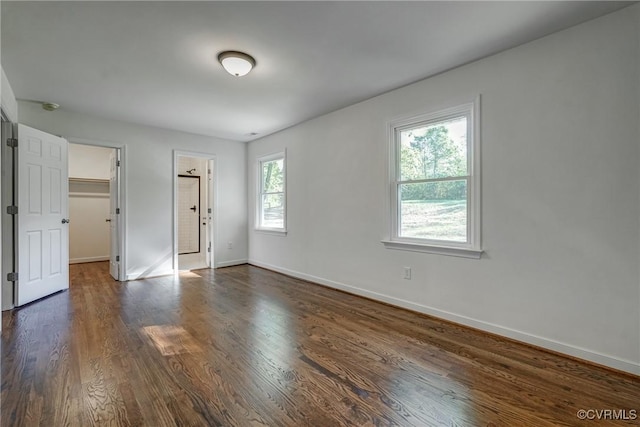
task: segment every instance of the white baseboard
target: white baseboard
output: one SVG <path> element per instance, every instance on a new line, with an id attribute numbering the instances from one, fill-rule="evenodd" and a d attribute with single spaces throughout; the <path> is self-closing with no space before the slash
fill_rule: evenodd
<path id="1" fill-rule="evenodd" d="M 615 357 L 531 334 L 506 327 L 449 312 L 371 291 L 292 270 L 249 259 L 248 263 L 294 277 L 376 300 L 467 326 L 547 349 L 637 375 L 640 375 L 640 363 Z"/>
<path id="2" fill-rule="evenodd" d="M 96 257 L 92 257 L 74 258 L 69 260 L 69 264 L 88 263 L 92 262 L 107 261 L 109 260 L 109 256 L 100 256 Z"/>
<path id="3" fill-rule="evenodd" d="M 249 262 L 247 259 L 237 259 L 239 260 L 234 260 L 221 262 L 217 262 L 215 268 L 227 267 L 232 266 L 246 264 Z"/>

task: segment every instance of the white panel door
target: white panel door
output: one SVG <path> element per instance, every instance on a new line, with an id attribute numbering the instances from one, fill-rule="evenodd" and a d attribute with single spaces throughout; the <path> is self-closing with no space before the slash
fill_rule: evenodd
<path id="1" fill-rule="evenodd" d="M 178 176 L 178 254 L 196 253 L 200 252 L 200 178 L 196 176 Z"/>
<path id="2" fill-rule="evenodd" d="M 69 287 L 68 217 L 68 144 L 66 140 L 23 125 L 18 125 L 18 153 L 17 166 L 18 188 L 18 278 L 15 297 L 17 306 L 25 304 Z"/>
<path id="3" fill-rule="evenodd" d="M 119 280 L 120 272 L 119 249 L 120 245 L 119 238 L 119 215 L 117 211 L 119 207 L 118 180 L 118 150 L 112 150 L 110 157 L 110 211 L 109 219 L 110 221 L 110 274 L 115 280 Z"/>

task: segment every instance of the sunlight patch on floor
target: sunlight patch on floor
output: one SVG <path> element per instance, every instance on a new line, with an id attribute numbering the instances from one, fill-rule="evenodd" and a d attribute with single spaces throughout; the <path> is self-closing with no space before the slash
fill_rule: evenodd
<path id="1" fill-rule="evenodd" d="M 202 276 L 192 271 L 186 270 L 179 270 L 179 274 L 181 277 L 192 278 L 201 278 Z"/>
<path id="2" fill-rule="evenodd" d="M 191 353 L 203 351 L 191 335 L 181 327 L 172 325 L 155 325 L 142 328 L 142 332 L 150 339 L 153 344 L 160 352 L 164 356 L 169 356 L 186 353 Z"/>

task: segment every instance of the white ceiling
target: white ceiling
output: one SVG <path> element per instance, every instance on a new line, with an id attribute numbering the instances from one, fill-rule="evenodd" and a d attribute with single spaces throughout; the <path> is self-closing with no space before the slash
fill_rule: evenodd
<path id="1" fill-rule="evenodd" d="M 1 1 L 1 63 L 18 98 L 56 102 L 63 109 L 154 126 L 242 141 L 251 140 L 365 99 L 624 7 L 627 2 L 565 2 L 553 1 L 531 2 L 208 2 L 19 2 Z M 217 54 L 224 50 L 241 50 L 254 56 L 258 65 L 248 76 L 237 78 L 227 74 L 216 61 Z"/>

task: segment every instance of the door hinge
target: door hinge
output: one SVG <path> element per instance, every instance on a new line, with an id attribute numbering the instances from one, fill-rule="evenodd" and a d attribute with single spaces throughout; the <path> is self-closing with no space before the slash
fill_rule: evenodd
<path id="1" fill-rule="evenodd" d="M 12 205 L 7 207 L 7 214 L 12 215 L 17 215 L 18 213 L 18 207 L 14 205 Z"/>
<path id="2" fill-rule="evenodd" d="M 212 209 L 210 208 L 208 208 L 208 213 L 211 214 L 212 213 Z"/>
<path id="3" fill-rule="evenodd" d="M 120 167 L 121 163 L 121 161 L 119 160 L 116 161 L 116 166 L 119 167 Z"/>
<path id="4" fill-rule="evenodd" d="M 6 142 L 8 147 L 14 148 L 18 147 L 18 139 L 14 138 L 8 138 Z"/>
<path id="5" fill-rule="evenodd" d="M 116 208 L 116 212 L 114 213 L 119 214 L 120 214 L 120 208 Z"/>
<path id="6" fill-rule="evenodd" d="M 13 282 L 18 281 L 18 273 L 16 272 L 12 272 L 7 274 L 7 281 Z"/>
<path id="7" fill-rule="evenodd" d="M 119 255 L 114 258 L 116 258 L 116 262 L 119 262 L 120 260 L 120 256 Z"/>
<path id="8" fill-rule="evenodd" d="M 208 251 L 210 254 L 211 250 L 211 245 L 210 243 L 207 249 L 207 253 Z"/>

